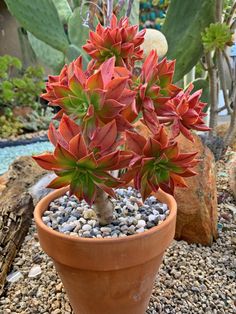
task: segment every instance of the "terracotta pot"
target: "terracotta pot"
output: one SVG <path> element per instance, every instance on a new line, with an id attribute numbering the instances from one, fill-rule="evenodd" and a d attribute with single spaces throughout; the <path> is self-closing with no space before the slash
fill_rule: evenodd
<path id="1" fill-rule="evenodd" d="M 40 243 L 43 249 L 53 260 L 57 271 L 61 279 L 75 314 L 144 314 L 148 305 L 157 271 L 161 263 L 164 252 L 171 242 L 175 234 L 176 212 L 176 203 L 173 197 L 161 191 L 155 195 L 161 202 L 166 203 L 170 209 L 170 213 L 166 220 L 158 226 L 154 227 L 143 233 L 132 235 L 125 238 L 105 239 L 80 238 L 62 234 L 46 226 L 41 219 L 43 212 L 47 209 L 50 202 L 64 194 L 68 190 L 64 188 L 53 192 L 41 200 L 35 208 L 34 216 L 36 223 Z"/>

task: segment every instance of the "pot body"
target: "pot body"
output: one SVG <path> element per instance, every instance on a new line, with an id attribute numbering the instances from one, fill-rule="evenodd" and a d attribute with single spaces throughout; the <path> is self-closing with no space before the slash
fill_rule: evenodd
<path id="1" fill-rule="evenodd" d="M 157 271 L 162 261 L 164 252 L 173 239 L 175 231 L 176 215 L 176 203 L 173 197 L 161 191 L 155 195 L 160 201 L 167 204 L 170 210 L 170 213 L 166 220 L 159 225 L 142 233 L 133 235 L 123 238 L 108 239 L 82 238 L 65 235 L 53 230 L 45 225 L 41 219 L 43 212 L 47 209 L 50 202 L 64 194 L 68 190 L 64 188 L 51 193 L 40 201 L 36 207 L 34 214 L 40 243 L 43 249 L 53 260 L 57 271 L 62 281 L 72 307 L 75 314 L 144 314 L 148 305 Z"/>

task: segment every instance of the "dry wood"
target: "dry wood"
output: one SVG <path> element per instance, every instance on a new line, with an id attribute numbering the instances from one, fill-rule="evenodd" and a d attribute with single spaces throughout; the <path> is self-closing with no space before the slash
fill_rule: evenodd
<path id="1" fill-rule="evenodd" d="M 29 187 L 33 185 L 41 176 L 45 174 L 45 171 L 35 164 L 31 157 L 19 157 L 11 166 L 8 172 L 4 176 L 6 183 L 6 185 L 1 194 L 0 211 L 0 295 L 2 294 L 7 274 L 17 253 L 18 252 L 31 224 L 33 211 L 34 208 L 32 196 L 28 192 Z"/>

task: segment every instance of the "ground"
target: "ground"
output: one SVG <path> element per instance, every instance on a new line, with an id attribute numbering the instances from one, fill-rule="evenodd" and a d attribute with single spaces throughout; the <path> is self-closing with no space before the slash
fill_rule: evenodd
<path id="1" fill-rule="evenodd" d="M 183 241 L 174 241 L 170 248 L 166 252 L 162 266 L 157 277 L 150 302 L 146 314 L 164 313 L 177 314 L 202 314 L 224 314 L 236 313 L 236 256 L 235 252 L 236 246 L 236 203 L 229 191 L 227 172 L 227 163 L 230 153 L 229 151 L 224 160 L 217 163 L 218 201 L 219 221 L 218 225 L 219 237 L 211 247 L 205 247 L 193 244 L 189 245 Z M 59 278 L 56 273 L 52 262 L 42 251 L 39 245 L 34 223 L 30 230 L 14 263 L 12 271 L 20 271 L 23 276 L 16 282 L 7 284 L 4 295 L 0 299 L 0 313 L 7 313 L 36 314 L 40 313 L 49 314 L 70 314 L 72 311 Z M 29 271 L 36 264 L 40 265 L 42 272 L 32 279 L 28 277 Z"/>

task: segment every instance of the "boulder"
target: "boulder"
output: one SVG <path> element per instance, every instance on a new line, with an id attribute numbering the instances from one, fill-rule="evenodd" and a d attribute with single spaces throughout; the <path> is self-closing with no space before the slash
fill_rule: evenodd
<path id="1" fill-rule="evenodd" d="M 175 197 L 178 205 L 177 216 L 177 221 L 175 239 L 180 240 L 184 240 L 190 243 L 197 243 L 205 245 L 212 245 L 213 240 L 217 238 L 217 201 L 216 178 L 216 170 L 214 157 L 210 150 L 204 145 L 199 137 L 194 134 L 195 143 L 192 143 L 182 136 L 177 137 L 180 145 L 182 152 L 192 152 L 197 151 L 200 161 L 194 170 L 198 173 L 198 175 L 185 179 L 188 185 L 188 189 L 177 188 L 175 192 Z"/>
<path id="2" fill-rule="evenodd" d="M 236 199 L 236 153 L 234 153 L 232 158 L 231 159 L 229 163 L 229 183 L 231 191 L 235 199 Z"/>

